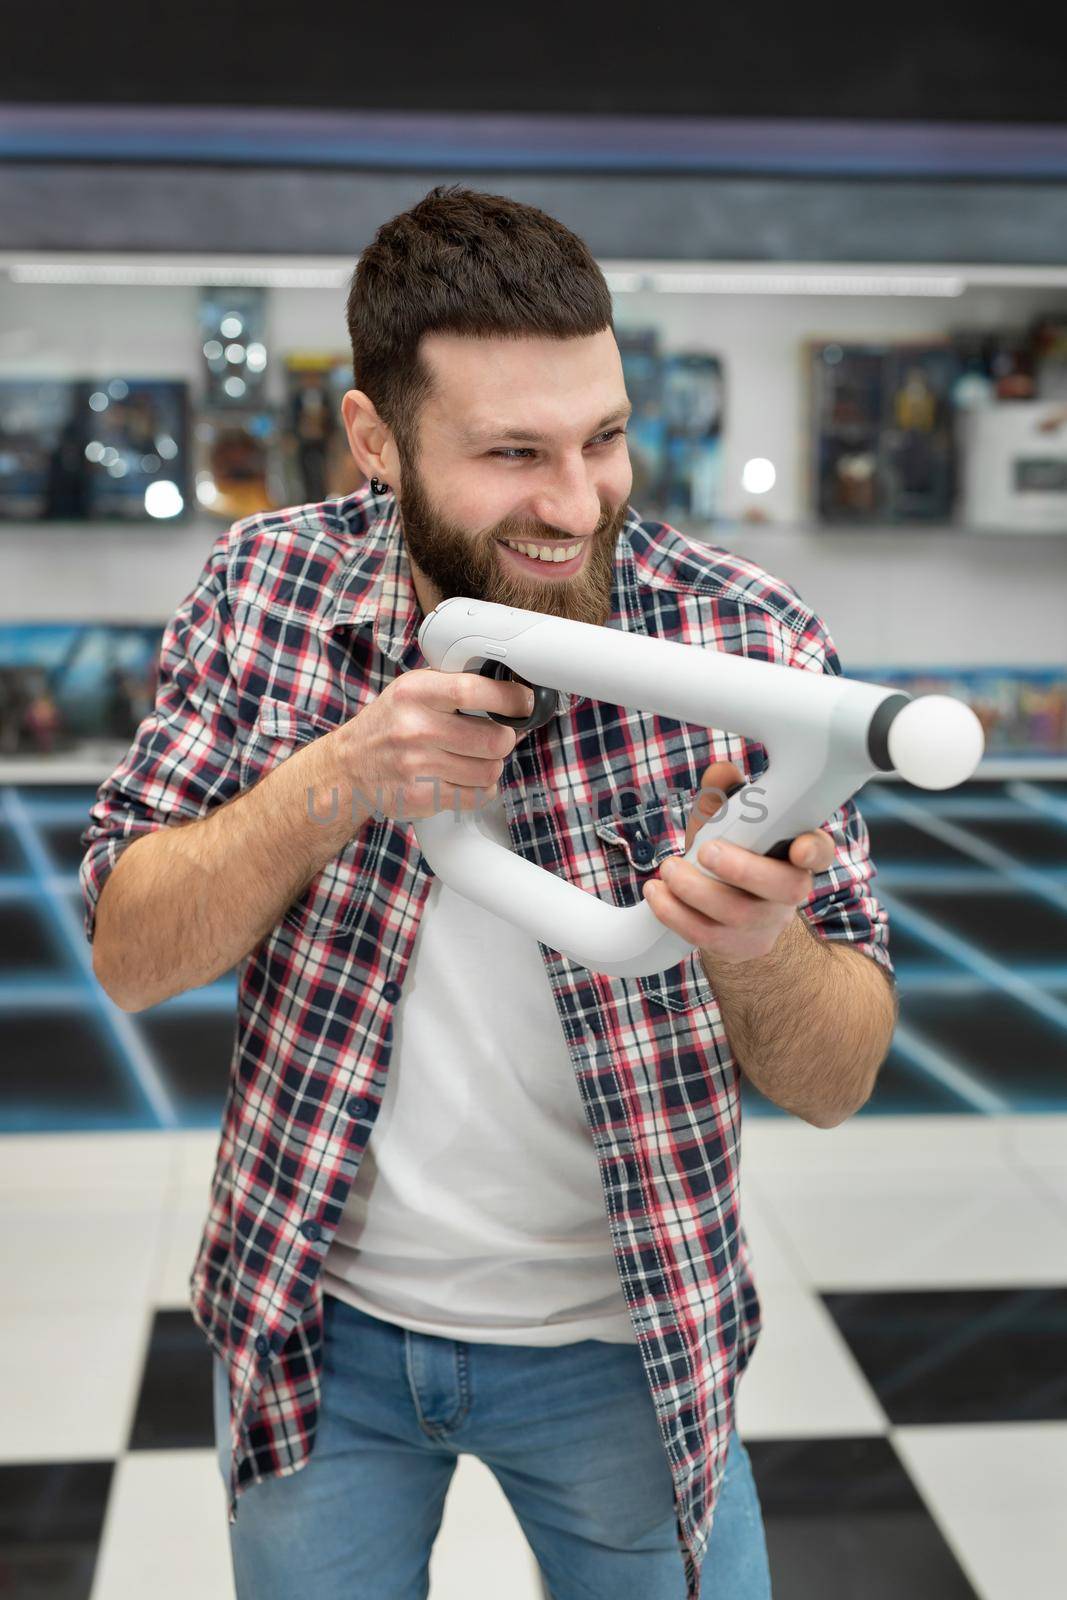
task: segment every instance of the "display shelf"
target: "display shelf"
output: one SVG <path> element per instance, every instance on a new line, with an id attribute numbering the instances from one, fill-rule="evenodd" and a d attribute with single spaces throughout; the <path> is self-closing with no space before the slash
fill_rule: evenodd
<path id="1" fill-rule="evenodd" d="M 66 754 L 51 756 L 14 756 L 0 757 L 0 785 L 36 785 L 61 784 L 98 786 L 119 764 L 129 749 L 129 742 L 123 742 L 110 747 L 95 746 L 92 752 Z"/>

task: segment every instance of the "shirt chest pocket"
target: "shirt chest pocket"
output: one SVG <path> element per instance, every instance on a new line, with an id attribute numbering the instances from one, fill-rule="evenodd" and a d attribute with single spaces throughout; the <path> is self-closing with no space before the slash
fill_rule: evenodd
<path id="1" fill-rule="evenodd" d="M 684 854 L 686 822 L 683 816 L 677 815 L 665 799 L 638 801 L 630 797 L 630 806 L 599 817 L 594 822 L 606 876 L 615 904 L 628 907 L 642 900 L 644 881 L 656 873 L 662 861 L 672 854 Z M 678 1013 L 715 1006 L 715 995 L 696 951 L 669 970 L 632 980 L 653 1004 Z"/>
<path id="2" fill-rule="evenodd" d="M 371 874 L 376 842 L 383 822 L 379 817 L 365 822 L 353 839 L 314 876 L 283 914 L 280 922 L 309 938 L 328 939 L 348 934 L 359 920 Z M 308 709 L 265 696 L 260 701 L 252 732 L 240 757 L 241 789 L 249 788 L 308 743 L 335 730 L 339 724 Z M 313 827 L 316 813 L 310 794 L 305 790 L 296 801 Z M 339 785 L 336 801 L 337 808 L 350 808 L 350 795 Z M 320 799 L 324 822 L 332 800 L 328 796 Z"/>

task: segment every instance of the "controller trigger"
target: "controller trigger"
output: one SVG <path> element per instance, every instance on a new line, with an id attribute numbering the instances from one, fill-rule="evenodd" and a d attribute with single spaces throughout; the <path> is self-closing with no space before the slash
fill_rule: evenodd
<path id="1" fill-rule="evenodd" d="M 534 707 L 526 717 L 511 717 L 491 712 L 485 714 L 492 720 L 522 732 L 526 732 L 545 725 L 558 714 L 558 698 L 555 690 L 545 686 L 537 685 L 505 665 L 504 669 L 513 680 L 522 683 L 534 691 Z M 493 677 L 501 682 L 497 668 L 505 664 L 491 659 L 483 663 L 479 671 L 480 675 Z"/>

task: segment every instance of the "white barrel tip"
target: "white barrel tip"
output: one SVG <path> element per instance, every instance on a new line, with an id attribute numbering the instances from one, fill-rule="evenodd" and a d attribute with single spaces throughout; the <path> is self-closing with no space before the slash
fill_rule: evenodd
<path id="1" fill-rule="evenodd" d="M 952 788 L 970 778 L 977 768 L 985 749 L 984 732 L 979 718 L 969 706 L 950 696 L 931 694 L 915 698 L 895 716 L 888 730 L 888 752 L 894 769 L 909 782 L 921 788 L 935 790 Z"/>

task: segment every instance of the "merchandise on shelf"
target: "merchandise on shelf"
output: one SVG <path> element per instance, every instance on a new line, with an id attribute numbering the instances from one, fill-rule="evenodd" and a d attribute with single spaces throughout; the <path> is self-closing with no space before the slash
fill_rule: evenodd
<path id="1" fill-rule="evenodd" d="M 911 695 L 944 694 L 960 700 L 972 707 L 983 727 L 987 755 L 1011 754 L 1067 756 L 1067 668 L 990 667 L 922 669 L 852 668 L 845 676 L 884 685 Z"/>
<path id="2" fill-rule="evenodd" d="M 199 327 L 205 389 L 204 396 L 207 407 L 253 409 L 262 406 L 266 397 L 268 357 L 266 341 L 266 290 L 251 286 L 202 287 L 199 298 Z"/>
<path id="3" fill-rule="evenodd" d="M 816 508 L 820 520 L 830 523 L 945 522 L 951 515 L 955 491 L 952 391 L 960 376 L 960 359 L 950 344 L 943 342 L 866 345 L 822 343 L 810 347 L 813 395 Z"/>
<path id="4" fill-rule="evenodd" d="M 685 516 L 711 521 L 720 513 L 724 376 L 721 360 L 711 353 L 690 351 L 661 355 L 656 328 L 617 328 L 617 335 L 627 392 L 633 407 L 626 438 L 634 477 L 630 500 L 645 516 Z"/>
<path id="5" fill-rule="evenodd" d="M 961 520 L 969 527 L 1060 532 L 1067 531 L 1067 401 L 1015 401 L 1001 402 L 969 411 L 959 419 L 964 462 Z"/>
<path id="6" fill-rule="evenodd" d="M 0 378 L 0 518 L 26 521 L 171 520 L 182 515 L 188 505 L 187 468 L 188 400 L 186 384 L 177 380 L 112 377 L 57 379 Z"/>
<path id="7" fill-rule="evenodd" d="M 126 746 L 154 704 L 163 625 L 74 622 L 0 623 L 0 756 L 69 754 L 117 743 Z"/>
<path id="8" fill-rule="evenodd" d="M 342 396 L 353 387 L 351 355 L 334 352 L 291 352 L 284 357 L 287 393 L 282 415 L 281 437 L 287 504 L 312 502 L 354 492 L 365 480 L 348 447 L 341 411 Z"/>

